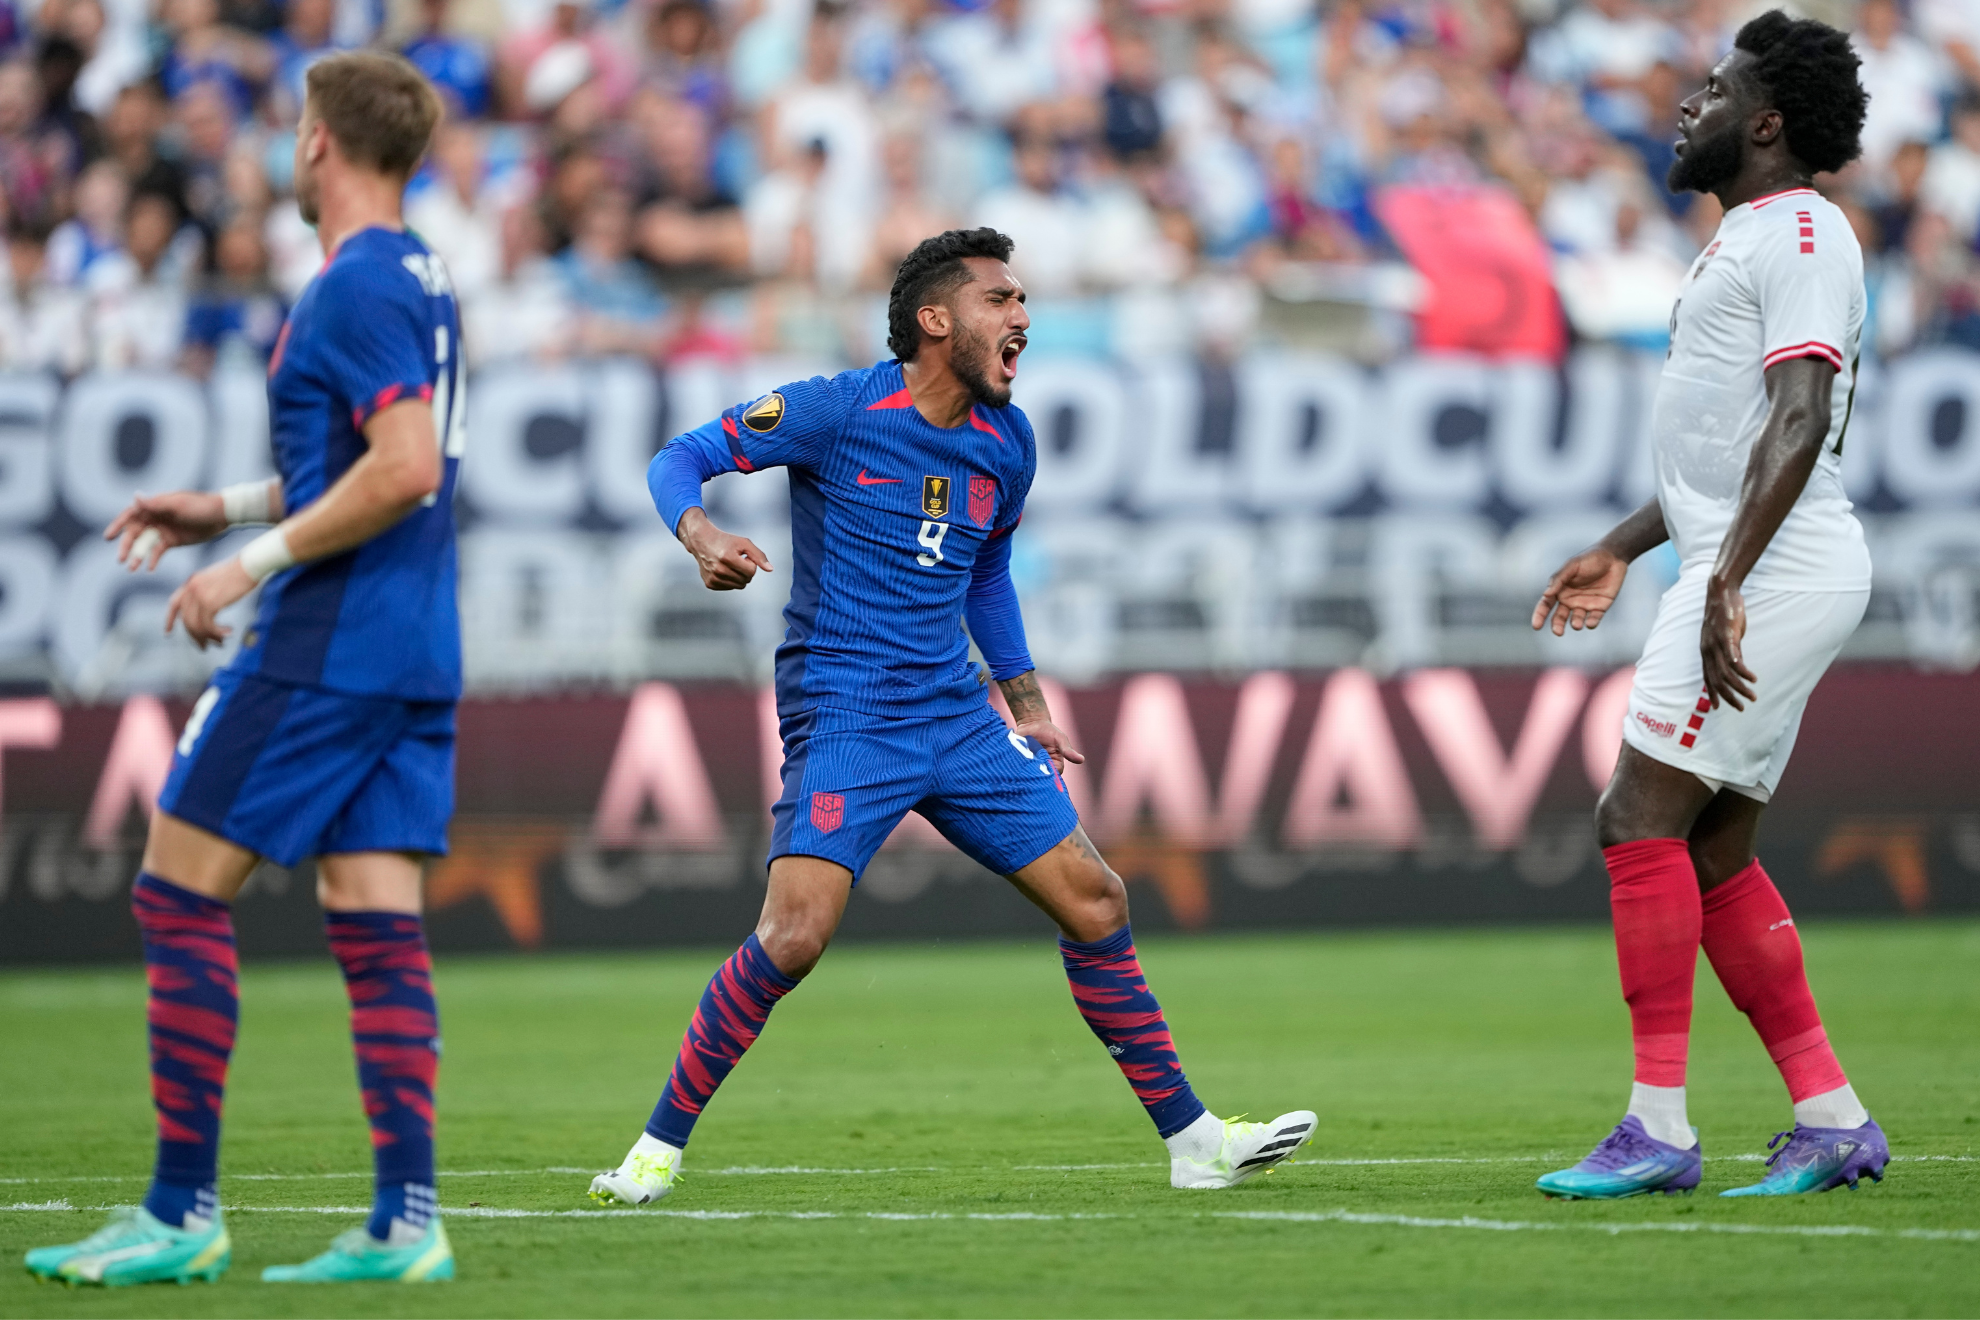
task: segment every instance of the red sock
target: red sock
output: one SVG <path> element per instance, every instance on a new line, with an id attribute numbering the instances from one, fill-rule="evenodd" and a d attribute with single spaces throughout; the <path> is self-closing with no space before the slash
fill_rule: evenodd
<path id="1" fill-rule="evenodd" d="M 1687 845 L 1683 839 L 1655 838 L 1614 845 L 1602 853 L 1611 878 L 1611 901 L 1623 993 L 1631 1011 L 1637 1083 L 1662 1087 L 1684 1086 L 1695 967 L 1701 928 L 1701 898 Z"/>
<path id="2" fill-rule="evenodd" d="M 1791 914 L 1757 859 L 1734 877 L 1704 893 L 1702 946 L 1735 1007 L 1747 1015 L 1783 1076 L 1794 1103 L 1842 1087 L 1847 1080 L 1829 1044 L 1805 975 L 1802 950 Z"/>

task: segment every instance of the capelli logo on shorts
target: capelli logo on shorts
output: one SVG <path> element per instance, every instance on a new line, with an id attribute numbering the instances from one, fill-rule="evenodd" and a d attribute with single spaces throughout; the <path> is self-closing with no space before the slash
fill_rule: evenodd
<path id="1" fill-rule="evenodd" d="M 1674 735 L 1677 729 L 1676 721 L 1663 721 L 1655 719 L 1642 712 L 1638 712 L 1634 718 L 1648 730 L 1661 737 L 1669 738 Z"/>

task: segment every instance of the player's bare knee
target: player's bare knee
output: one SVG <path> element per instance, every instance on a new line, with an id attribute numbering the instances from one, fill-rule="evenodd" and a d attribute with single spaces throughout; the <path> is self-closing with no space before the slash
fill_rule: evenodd
<path id="1" fill-rule="evenodd" d="M 1594 820 L 1598 844 L 1603 849 L 1649 837 L 1641 832 L 1641 824 L 1632 808 L 1627 796 L 1613 781 L 1604 790 L 1597 804 Z"/>
<path id="2" fill-rule="evenodd" d="M 1689 841 L 1689 853 L 1701 890 L 1709 890 L 1731 879 L 1752 863 L 1752 851 L 1741 842 L 1719 837 L 1713 838 Z"/>
<path id="3" fill-rule="evenodd" d="M 756 930 L 757 937 L 765 952 L 781 972 L 795 980 L 801 980 L 817 965 L 829 943 L 833 932 L 803 918 L 781 918 L 766 916 Z"/>
<path id="4" fill-rule="evenodd" d="M 1093 942 L 1107 938 L 1129 922 L 1129 908 L 1125 884 L 1105 863 L 1096 859 L 1091 863 L 1092 869 L 1080 887 L 1080 899 L 1066 924 L 1068 936 L 1078 942 Z"/>

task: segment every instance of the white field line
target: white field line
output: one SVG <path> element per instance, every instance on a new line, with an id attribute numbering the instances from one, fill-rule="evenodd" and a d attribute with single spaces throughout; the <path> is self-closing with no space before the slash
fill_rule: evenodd
<path id="1" fill-rule="evenodd" d="M 910 1173 L 1121 1170 L 1166 1167 L 1166 1161 L 1142 1162 L 1016 1165 L 1012 1166 L 890 1166 L 884 1167 L 736 1166 L 714 1169 L 687 1168 L 691 1177 L 762 1176 L 861 1176 Z M 1573 1158 L 1558 1152 L 1535 1155 L 1490 1157 L 1296 1158 L 1289 1163 L 1327 1167 L 1370 1167 L 1440 1165 L 1495 1165 L 1549 1163 Z M 89 1183 L 132 1183 L 149 1181 L 150 1174 L 22 1177 L 0 1177 L 0 1185 L 14 1186 Z M 374 1176 L 370 1170 L 283 1174 L 223 1174 L 222 1182 L 271 1182 L 364 1179 Z M 488 1178 L 550 1174 L 589 1175 L 601 1171 L 599 1167 L 551 1166 L 527 1169 L 440 1171 L 439 1178 Z M 1892 1155 L 1892 1162 L 1965 1163 L 1980 1161 L 1980 1155 Z M 1768 1158 L 1764 1152 L 1705 1157 L 1707 1162 L 1758 1163 Z"/>
<path id="2" fill-rule="evenodd" d="M 1637 1232 L 1820 1238 L 1875 1238 L 1980 1243 L 1980 1229 L 1879 1228 L 1855 1225 L 1768 1225 L 1687 1221 L 1591 1223 L 1504 1220 L 1469 1216 L 1446 1218 L 1333 1210 L 1305 1212 L 1285 1211 L 1224 1212 L 1170 1217 L 1107 1213 L 979 1212 L 813 1212 L 635 1209 L 595 1210 L 538 1210 L 473 1206 L 446 1208 L 447 1219 L 588 1219 L 638 1217 L 700 1221 L 751 1221 L 1026 1222 L 1222 1220 L 1509 1232 L 1581 1231 L 1617 1236 Z M 231 1206 L 233 1214 L 364 1215 L 370 1206 Z M 113 1209 L 109 1206 L 74 1206 L 65 1201 L 0 1205 L 0 1211 L 33 1212 Z"/>

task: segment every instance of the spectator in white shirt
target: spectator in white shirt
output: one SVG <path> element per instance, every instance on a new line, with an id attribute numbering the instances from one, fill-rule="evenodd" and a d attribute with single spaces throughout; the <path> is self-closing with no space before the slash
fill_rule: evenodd
<path id="1" fill-rule="evenodd" d="M 462 299 L 463 341 L 471 365 L 477 369 L 501 361 L 552 361 L 576 349 L 577 315 L 565 283 L 545 256 L 543 227 L 533 207 L 519 204 L 503 214 L 501 225 L 501 265 L 497 277 L 472 298 Z"/>
<path id="2" fill-rule="evenodd" d="M 1052 35 L 1045 23 L 1026 14 L 1022 0 L 994 0 L 983 11 L 955 16 L 937 25 L 931 33 L 928 46 L 956 94 L 960 108 L 980 123 L 996 126 L 1009 122 L 1024 105 L 1048 99 L 1055 93 L 1055 61 Z"/>
<path id="3" fill-rule="evenodd" d="M 1924 210 L 1942 217 L 1961 240 L 1970 246 L 1980 234 L 1980 93 L 1969 93 L 1952 112 L 1952 138 L 1932 148 L 1921 185 L 1921 203 Z"/>
<path id="4" fill-rule="evenodd" d="M 119 165 L 111 159 L 101 159 L 88 166 L 79 177 L 74 192 L 75 216 L 59 224 L 48 238 L 45 276 L 53 283 L 70 286 L 79 285 L 96 261 L 119 250 L 123 215 L 128 199 L 128 183 Z"/>
<path id="5" fill-rule="evenodd" d="M 480 131 L 472 124 L 451 122 L 436 132 L 431 155 L 438 178 L 406 208 L 406 221 L 444 261 L 459 297 L 469 299 L 500 275 L 503 198 L 487 185 Z"/>
<path id="6" fill-rule="evenodd" d="M 188 310 L 188 287 L 202 245 L 196 230 L 186 225 L 186 209 L 178 195 L 162 184 L 140 181 L 126 210 L 124 250 L 95 263 L 84 285 L 89 297 L 89 334 L 94 366 L 104 369 L 171 369 L 179 360 Z"/>
<path id="7" fill-rule="evenodd" d="M 1603 128 L 1617 134 L 1644 130 L 1647 107 L 1638 89 L 1641 81 L 1657 63 L 1678 57 L 1679 36 L 1659 17 L 1629 0 L 1585 0 L 1553 27 L 1536 35 L 1531 56 L 1533 71 L 1545 81 L 1573 83 L 1588 92 L 1588 114 Z"/>
<path id="8" fill-rule="evenodd" d="M 83 297 L 76 289 L 51 283 L 45 273 L 45 234 L 18 220 L 7 227 L 5 260 L 0 262 L 0 369 L 10 373 L 51 372 L 72 376 L 86 365 L 88 354 Z"/>
<path id="9" fill-rule="evenodd" d="M 1946 54 L 1970 88 L 1980 88 L 1980 0 L 1917 0 L 1913 19 L 1924 38 Z"/>
<path id="10" fill-rule="evenodd" d="M 975 223 L 992 227 L 1013 238 L 1016 246 L 1009 263 L 1031 296 L 1043 298 L 1072 296 L 1079 291 L 1083 275 L 1081 255 L 1085 245 L 1085 209 L 1062 189 L 1054 144 L 1038 134 L 1028 134 L 1019 141 L 1014 154 L 1015 180 L 980 199 Z"/>
<path id="11" fill-rule="evenodd" d="M 1942 118 L 1940 100 L 1945 84 L 1944 64 L 1924 42 L 1903 31 L 1903 19 L 1896 0 L 1866 0 L 1859 12 L 1852 44 L 1862 63 L 1858 76 L 1870 99 L 1861 139 L 1864 163 L 1881 186 L 1895 150 L 1906 141 L 1934 141 L 1939 135 Z"/>
<path id="12" fill-rule="evenodd" d="M 878 124 L 864 89 L 843 71 L 841 56 L 845 21 L 842 7 L 820 2 L 806 32 L 803 70 L 765 107 L 763 129 L 767 158 L 790 167 L 822 143 L 824 164 L 813 195 L 816 277 L 823 287 L 837 291 L 851 287 L 862 272 L 870 247 L 874 205 L 882 191 Z"/>

